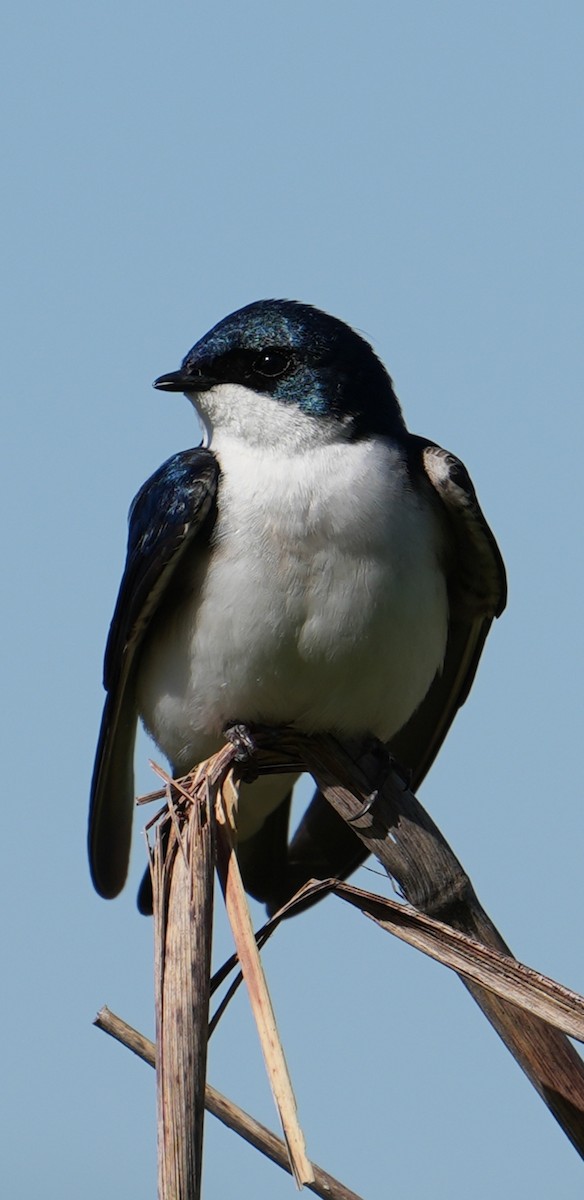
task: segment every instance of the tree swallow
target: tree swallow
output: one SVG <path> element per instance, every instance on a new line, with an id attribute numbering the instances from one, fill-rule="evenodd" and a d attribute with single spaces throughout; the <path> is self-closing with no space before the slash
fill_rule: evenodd
<path id="1" fill-rule="evenodd" d="M 328 732 L 350 737 L 372 735 L 384 742 L 417 787 L 430 767 L 457 712 L 468 694 L 490 625 L 506 604 L 504 564 L 464 465 L 449 452 L 407 430 L 390 376 L 367 342 L 343 322 L 308 305 L 284 300 L 254 302 L 222 320 L 189 351 L 179 370 L 156 379 L 156 389 L 186 393 L 206 430 L 203 446 L 174 454 L 141 488 L 130 509 L 127 559 L 107 644 L 104 683 L 107 692 L 93 775 L 89 825 L 89 853 L 93 883 L 102 897 L 114 897 L 124 885 L 128 864 L 134 801 L 133 756 L 138 716 L 179 778 L 221 746 L 229 723 L 292 725 L 305 733 Z M 289 846 L 288 821 L 294 774 L 263 777 L 242 787 L 238 820 L 239 855 L 246 888 L 273 910 L 310 876 L 347 876 L 366 856 L 361 842 L 317 793 Z M 141 891 L 141 909 L 149 910 L 148 884 Z"/>

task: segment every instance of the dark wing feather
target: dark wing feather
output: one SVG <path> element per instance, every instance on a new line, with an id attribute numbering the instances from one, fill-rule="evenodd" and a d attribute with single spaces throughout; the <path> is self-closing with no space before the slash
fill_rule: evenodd
<path id="1" fill-rule="evenodd" d="M 196 541 L 206 546 L 215 518 L 215 505 L 219 471 L 217 460 L 209 450 L 198 448 L 179 453 L 164 463 L 141 488 L 130 509 L 127 559 L 106 647 L 104 681 L 107 692 L 98 743 L 91 789 L 88 844 L 91 875 L 97 891 L 108 899 L 117 895 L 125 881 L 129 857 L 133 808 L 133 754 L 137 721 L 134 691 L 136 657 L 144 634 L 167 592 L 168 586 L 187 549 Z"/>
<path id="2" fill-rule="evenodd" d="M 494 536 L 484 517 L 467 470 L 459 459 L 436 445 L 417 437 L 410 440 L 413 464 L 420 464 L 424 474 L 442 503 L 446 517 L 450 552 L 446 563 L 449 600 L 449 633 L 443 669 L 436 677 L 425 699 L 404 727 L 392 741 L 391 748 L 397 759 L 412 771 L 412 788 L 417 788 L 429 770 L 448 732 L 458 710 L 467 699 L 492 621 L 504 611 L 507 596 L 505 567 Z"/>
<path id="3" fill-rule="evenodd" d="M 425 699 L 407 723 L 392 740 L 390 748 L 398 762 L 410 771 L 413 790 L 419 786 L 433 763 L 456 715 L 469 693 L 492 620 L 503 612 L 506 601 L 506 578 L 504 565 L 497 544 L 480 508 L 472 482 L 462 462 L 445 450 L 418 437 L 411 436 L 408 445 L 410 470 L 413 484 L 426 490 L 443 514 L 449 551 L 445 567 L 447 575 L 450 612 L 448 641 L 442 670 L 436 677 Z M 367 855 L 362 844 L 317 791 L 288 847 L 287 871 L 281 874 L 278 887 L 265 886 L 262 897 L 272 912 L 311 877 L 324 878 L 328 876 L 346 877 L 364 861 Z"/>

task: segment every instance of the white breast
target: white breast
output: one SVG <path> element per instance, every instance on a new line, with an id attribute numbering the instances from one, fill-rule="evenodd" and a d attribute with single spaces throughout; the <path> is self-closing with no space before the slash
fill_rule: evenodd
<path id="1" fill-rule="evenodd" d="M 212 552 L 203 559 L 193 551 L 192 592 L 153 629 L 142 650 L 137 698 L 144 723 L 175 768 L 186 769 L 218 748 L 226 722 L 294 723 L 304 731 L 328 730 L 348 734 L 372 733 L 386 741 L 402 726 L 422 700 L 442 662 L 446 644 L 448 610 L 445 579 L 440 565 L 441 527 L 432 507 L 412 492 L 400 451 L 389 441 L 334 442 L 316 447 L 250 445 L 230 432 L 218 435 L 212 444 L 222 469 L 218 500 L 218 517 Z"/>

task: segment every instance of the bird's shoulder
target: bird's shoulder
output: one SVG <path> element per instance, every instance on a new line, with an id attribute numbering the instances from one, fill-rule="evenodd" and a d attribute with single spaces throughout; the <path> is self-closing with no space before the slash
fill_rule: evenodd
<path id="1" fill-rule="evenodd" d="M 115 686 L 125 659 L 135 650 L 161 600 L 186 548 L 196 539 L 205 544 L 215 521 L 216 498 L 220 471 L 216 456 L 203 446 L 178 452 L 160 466 L 144 483 L 133 500 L 129 511 L 127 557 L 107 643 L 104 667 L 104 685 L 109 692 Z"/>
<path id="2" fill-rule="evenodd" d="M 450 589 L 451 607 L 469 615 L 500 616 L 506 606 L 507 590 L 505 567 L 497 542 L 480 506 L 474 485 L 465 464 L 455 455 L 432 441 L 416 435 L 409 435 L 407 447 L 409 469 L 413 477 L 432 489 L 433 501 L 438 502 L 447 533 L 448 556 L 446 566 Z"/>

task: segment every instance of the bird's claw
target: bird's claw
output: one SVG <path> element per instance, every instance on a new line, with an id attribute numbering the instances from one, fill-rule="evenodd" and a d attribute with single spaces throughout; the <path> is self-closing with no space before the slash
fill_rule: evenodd
<path id="1" fill-rule="evenodd" d="M 355 823 L 368 814 L 373 808 L 379 796 L 379 792 L 376 788 L 366 799 L 358 811 L 350 817 L 346 818 L 348 823 L 351 824 Z"/>
<path id="2" fill-rule="evenodd" d="M 245 768 L 244 772 L 245 782 L 252 782 L 258 777 L 258 770 L 254 762 L 258 747 L 250 726 L 242 722 L 233 721 L 228 723 L 224 728 L 223 732 L 225 737 L 235 747 L 235 761 L 241 766 Z"/>
<path id="3" fill-rule="evenodd" d="M 367 796 L 358 812 L 348 819 L 349 824 L 355 823 L 372 811 L 388 776 L 392 772 L 403 785 L 403 790 L 407 790 L 411 784 L 411 771 L 400 764 L 386 745 L 376 738 L 370 738 L 364 748 L 369 756 L 373 759 L 373 770 L 369 774 L 377 777 L 378 786 Z"/>

